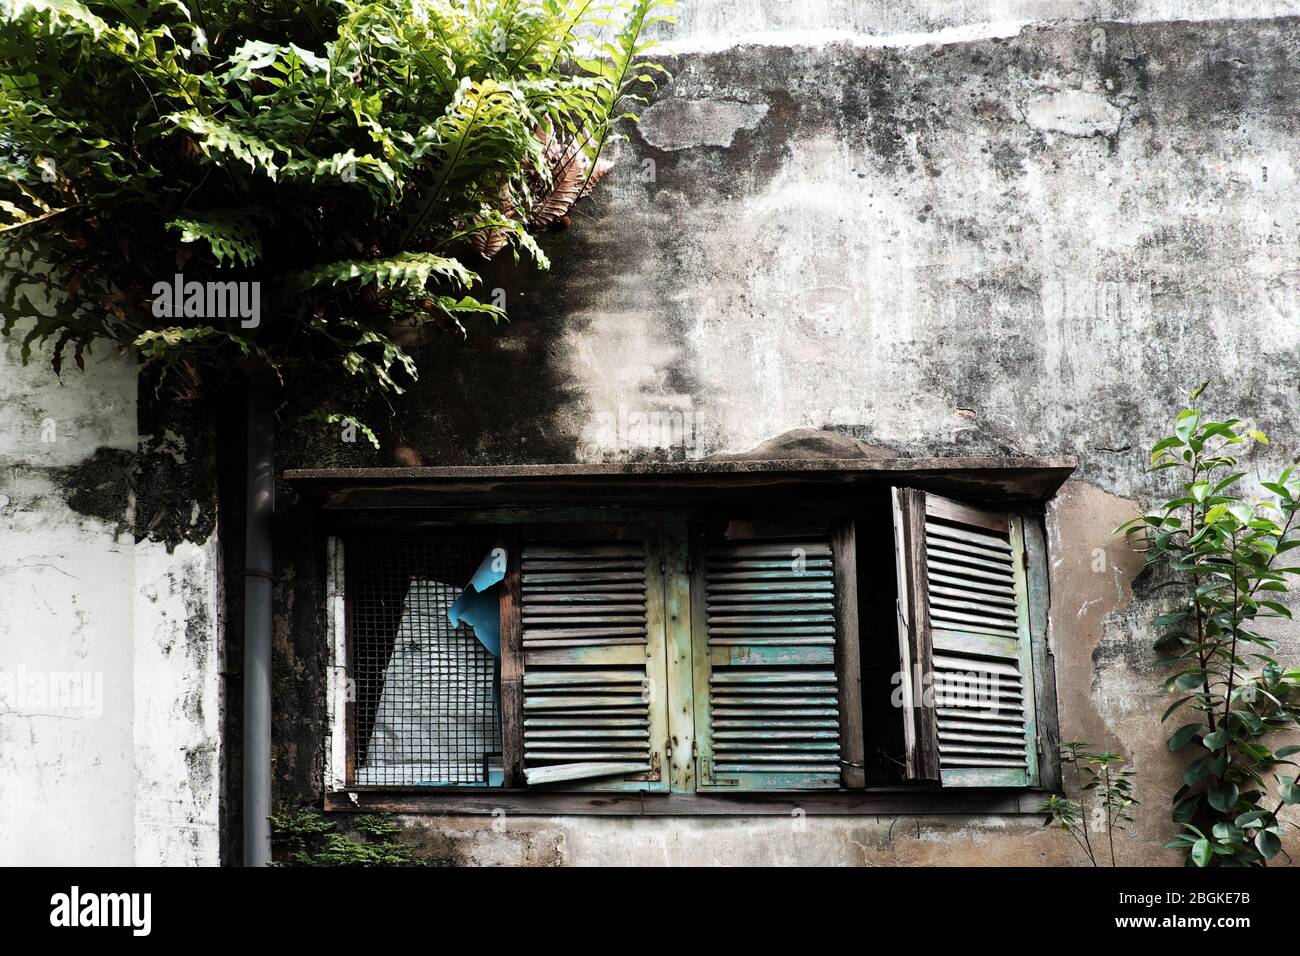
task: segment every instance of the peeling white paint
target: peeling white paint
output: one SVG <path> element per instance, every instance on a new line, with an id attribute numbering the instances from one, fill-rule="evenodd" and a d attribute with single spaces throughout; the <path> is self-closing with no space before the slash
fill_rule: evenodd
<path id="1" fill-rule="evenodd" d="M 0 512 L 0 672 L 52 676 L 70 672 L 91 674 L 103 684 L 102 712 L 89 714 L 0 706 L 0 827 L 0 864 L 49 865 L 216 864 L 220 769 L 219 581 L 215 538 L 201 546 L 183 544 L 170 555 L 162 544 L 134 541 L 130 532 L 71 510 L 64 495 L 65 469 L 88 460 L 99 448 L 135 450 L 135 363 L 100 349 L 87 356 L 87 371 L 65 370 L 62 382 L 39 360 L 22 368 L 16 339 L 4 339 L 0 353 L 0 490 L 9 502 Z M 131 521 L 133 502 L 121 501 L 125 523 Z M 205 620 L 208 631 L 194 631 Z"/>
<path id="2" fill-rule="evenodd" d="M 643 114 L 638 131 L 647 142 L 661 150 L 672 151 L 701 146 L 730 147 L 738 131 L 754 129 L 768 111 L 768 107 L 761 103 L 754 104 L 724 100 L 689 100 L 669 99 L 653 106 Z"/>
<path id="3" fill-rule="evenodd" d="M 1114 136 L 1119 130 L 1123 112 L 1098 94 L 1079 90 L 1068 90 L 1032 98 L 1025 106 L 1026 121 L 1037 130 L 1082 137 L 1097 135 Z"/>
<path id="4" fill-rule="evenodd" d="M 745 45 L 799 47 L 844 44 L 862 47 L 911 47 L 1011 37 L 1030 27 L 1046 27 L 1080 21 L 1100 21 L 1142 23 L 1168 21 L 1244 20 L 1295 15 L 1297 6 L 1289 0 L 960 0 L 940 4 L 927 0 L 691 0 L 676 8 L 675 23 L 657 30 L 666 48 L 673 53 L 711 53 Z"/>

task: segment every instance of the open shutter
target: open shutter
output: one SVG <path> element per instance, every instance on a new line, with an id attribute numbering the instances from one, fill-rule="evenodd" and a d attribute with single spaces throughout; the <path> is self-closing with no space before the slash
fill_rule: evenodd
<path id="1" fill-rule="evenodd" d="M 662 767 L 666 730 L 665 643 L 662 576 L 658 555 L 647 551 L 647 536 L 639 526 L 618 526 L 606 532 L 590 528 L 585 540 L 567 539 L 561 530 L 539 526 L 523 543 L 520 580 L 520 622 L 523 663 L 523 774 L 527 785 L 582 783 L 582 789 L 621 790 L 656 790 L 668 787 Z"/>
<path id="2" fill-rule="evenodd" d="M 1033 661 L 1027 597 L 1023 526 L 1019 517 L 978 509 L 922 491 L 894 488 L 895 525 L 899 559 L 899 626 L 909 777 L 939 780 L 943 786 L 1020 787 L 1038 784 L 1037 739 Z"/>
<path id="3" fill-rule="evenodd" d="M 841 728 L 841 681 L 845 676 L 837 671 L 836 573 L 831 534 L 826 525 L 799 533 L 769 536 L 733 522 L 724 540 L 701 544 L 702 566 L 693 615 L 694 694 L 699 755 L 698 778 L 702 789 L 812 789 L 841 787 L 842 751 L 861 753 L 861 728 Z M 852 742 L 842 748 L 841 731 L 847 730 Z"/>

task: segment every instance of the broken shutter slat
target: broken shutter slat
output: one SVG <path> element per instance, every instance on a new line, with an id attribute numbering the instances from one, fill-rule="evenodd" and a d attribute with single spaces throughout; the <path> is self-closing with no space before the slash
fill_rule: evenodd
<path id="1" fill-rule="evenodd" d="M 833 789 L 842 786 L 841 675 L 838 671 L 836 580 L 830 531 L 824 525 L 779 537 L 726 539 L 707 545 L 697 540 L 701 570 L 696 584 L 704 599 L 695 602 L 693 634 L 699 786 L 703 789 Z"/>
<path id="2" fill-rule="evenodd" d="M 895 521 L 899 576 L 900 657 L 903 662 L 908 775 L 916 779 L 937 779 L 946 787 L 1032 786 L 1039 781 L 1033 657 L 1025 569 L 1023 523 L 1017 516 L 988 511 L 912 489 L 894 489 Z"/>
<path id="3" fill-rule="evenodd" d="M 664 649 L 662 591 L 656 559 L 647 553 L 646 537 L 624 527 L 617 541 L 564 540 L 564 528 L 541 531 L 547 539 L 523 544 L 520 579 L 520 622 L 522 658 L 522 747 L 525 782 L 531 786 L 567 783 L 586 789 L 665 789 L 667 776 L 662 771 L 665 712 L 663 699 Z"/>

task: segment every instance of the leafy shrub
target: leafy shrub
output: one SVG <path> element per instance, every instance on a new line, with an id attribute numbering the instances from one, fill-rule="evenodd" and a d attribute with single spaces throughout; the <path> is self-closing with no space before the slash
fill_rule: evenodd
<path id="1" fill-rule="evenodd" d="M 1191 756 L 1182 785 L 1173 796 L 1173 819 L 1183 830 L 1168 846 L 1186 850 L 1188 865 L 1260 866 L 1282 853 L 1281 837 L 1287 822 L 1278 817 L 1284 805 L 1300 803 L 1294 768 L 1300 744 L 1293 743 L 1300 723 L 1300 669 L 1286 668 L 1276 659 L 1279 643 L 1259 632 L 1260 622 L 1293 617 L 1284 601 L 1291 577 L 1300 572 L 1285 556 L 1300 547 L 1296 525 L 1300 504 L 1300 478 L 1292 466 L 1261 486 L 1271 497 L 1247 497 L 1241 484 L 1248 474 L 1239 468 L 1239 455 L 1254 443 L 1267 443 L 1263 433 L 1240 419 L 1213 420 L 1194 407 L 1179 412 L 1173 433 L 1154 444 L 1150 459 L 1152 470 L 1176 470 L 1180 476 L 1178 495 L 1122 528 L 1145 550 L 1147 562 L 1167 578 L 1162 586 L 1173 592 L 1173 608 L 1157 617 L 1159 663 L 1175 671 L 1165 682 L 1165 691 L 1178 695 L 1162 718 L 1195 716 L 1170 734 L 1169 749 Z M 1203 394 L 1204 386 L 1191 393 L 1192 404 Z"/>
<path id="2" fill-rule="evenodd" d="M 340 367 L 372 391 L 398 393 L 419 371 L 401 344 L 414 329 L 502 319 L 469 264 L 508 248 L 515 259 L 549 265 L 533 233 L 559 221 L 602 175 L 601 152 L 661 68 L 645 59 L 644 29 L 663 17 L 672 0 L 384 0 L 258 0 L 208 0 L 188 7 L 177 0 L 9 0 L 0 11 L 0 234 L 9 275 L 2 302 L 6 335 L 22 316 L 35 319 L 23 342 L 23 358 L 47 341 L 56 373 L 70 348 L 78 366 L 92 341 L 114 342 L 198 388 L 207 369 L 263 369 L 281 377 L 304 362 Z M 178 273 L 187 281 L 259 283 L 259 316 L 176 315 L 164 288 Z"/>

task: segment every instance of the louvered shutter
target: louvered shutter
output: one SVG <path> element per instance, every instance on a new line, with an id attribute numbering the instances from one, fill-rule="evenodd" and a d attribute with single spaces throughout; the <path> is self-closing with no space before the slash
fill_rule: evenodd
<path id="1" fill-rule="evenodd" d="M 838 788 L 841 784 L 841 698 L 837 668 L 836 576 L 830 534 L 825 529 L 793 537 L 756 537 L 703 544 L 702 597 L 696 601 L 693 629 L 698 772 L 701 789 L 803 789 Z"/>
<path id="2" fill-rule="evenodd" d="M 540 531 L 523 545 L 520 582 L 521 643 L 523 658 L 523 775 L 528 785 L 579 784 L 582 789 L 625 790 L 665 790 L 668 776 L 662 771 L 666 727 L 665 656 L 662 577 L 657 556 L 646 553 L 646 537 L 640 528 L 625 528 L 615 537 L 567 541 L 558 531 Z"/>
<path id="3" fill-rule="evenodd" d="M 1019 517 L 975 508 L 928 493 L 909 489 L 894 489 L 895 523 L 899 557 L 899 635 L 904 677 L 904 705 L 907 709 L 908 771 L 913 778 L 939 779 L 943 786 L 1027 786 L 1039 783 L 1033 662 L 1027 596 L 1023 526 Z"/>

